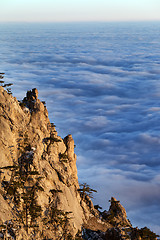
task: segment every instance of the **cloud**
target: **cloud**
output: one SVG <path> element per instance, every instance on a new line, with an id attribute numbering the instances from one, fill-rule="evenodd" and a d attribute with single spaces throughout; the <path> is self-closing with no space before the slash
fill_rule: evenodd
<path id="1" fill-rule="evenodd" d="M 5 80 L 14 84 L 12 88 L 13 95 L 21 99 L 25 96 L 27 90 L 36 87 L 39 91 L 39 98 L 46 102 L 50 120 L 56 124 L 59 135 L 63 137 L 70 133 L 72 134 L 76 145 L 77 162 L 79 179 L 82 182 L 86 182 L 99 191 L 94 201 L 100 204 L 105 208 L 109 207 L 108 201 L 112 195 L 118 198 L 127 209 L 131 221 L 142 226 L 147 225 L 158 231 L 157 224 L 160 210 L 159 199 L 159 177 L 160 165 L 159 156 L 160 142 L 159 138 L 160 134 L 160 116 L 159 111 L 160 96 L 159 92 L 160 88 L 159 81 L 160 77 L 159 64 L 159 48 L 158 29 L 156 25 L 149 24 L 146 26 L 133 24 L 132 26 L 99 24 L 90 28 L 86 25 L 81 26 L 65 25 L 58 26 L 57 25 L 28 25 L 29 31 L 21 26 L 12 25 L 1 29 L 1 35 L 3 39 L 0 46 L 0 57 L 1 71 L 6 73 Z M 147 33 L 143 31 L 143 26 L 147 29 Z"/>

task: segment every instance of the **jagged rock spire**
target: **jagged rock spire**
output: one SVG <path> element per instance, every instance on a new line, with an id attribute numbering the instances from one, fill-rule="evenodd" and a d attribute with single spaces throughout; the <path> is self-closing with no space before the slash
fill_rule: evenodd
<path id="1" fill-rule="evenodd" d="M 112 213 L 114 220 L 117 224 L 117 225 L 121 224 L 122 225 L 131 226 L 130 222 L 128 221 L 126 211 L 125 209 L 116 198 L 112 197 L 111 196 L 111 201 L 110 199 L 111 205 L 109 211 L 111 215 Z"/>
<path id="2" fill-rule="evenodd" d="M 35 88 L 29 91 L 27 91 L 27 95 L 26 96 L 28 101 L 32 101 L 38 99 L 38 90 Z"/>

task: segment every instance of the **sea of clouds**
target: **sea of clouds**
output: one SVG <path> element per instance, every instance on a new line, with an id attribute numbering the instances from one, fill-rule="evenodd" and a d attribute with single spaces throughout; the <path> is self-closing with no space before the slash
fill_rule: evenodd
<path id="1" fill-rule="evenodd" d="M 160 234 L 159 220 L 160 216 L 160 90 L 160 22 L 147 23 L 116 23 L 36 24 L 0 24 L 0 72 L 5 72 L 5 81 L 13 83 L 12 91 L 14 96 L 21 100 L 25 95 L 26 91 L 36 87 L 39 92 L 39 98 L 45 101 L 48 109 L 50 120 L 56 124 L 59 135 L 64 137 L 68 134 L 72 134 L 76 145 L 77 162 L 79 179 L 81 183 L 86 182 L 99 192 L 95 196 L 94 203 L 100 205 L 107 210 L 109 206 L 108 200 L 113 196 L 117 198 L 127 210 L 128 217 L 135 226 L 143 227 L 147 226 Z"/>

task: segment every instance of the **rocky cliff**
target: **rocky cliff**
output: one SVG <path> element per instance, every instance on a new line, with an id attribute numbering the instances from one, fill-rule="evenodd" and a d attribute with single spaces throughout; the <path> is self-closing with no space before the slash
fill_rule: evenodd
<path id="1" fill-rule="evenodd" d="M 63 139 L 58 135 L 54 124 L 49 122 L 48 113 L 45 104 L 38 99 L 38 93 L 37 88 L 27 92 L 26 97 L 20 102 L 0 86 L 0 186 L 0 239 L 60 239 L 136 239 L 144 239 L 139 229 L 134 229 L 131 224 L 127 219 L 125 210 L 115 198 L 111 198 L 111 206 L 109 211 L 100 212 L 93 204 L 89 196 L 90 188 L 86 185 L 79 186 L 77 175 L 76 160 L 76 156 L 74 152 L 74 141 L 71 134 Z M 156 239 L 156 237 L 147 239 Z"/>

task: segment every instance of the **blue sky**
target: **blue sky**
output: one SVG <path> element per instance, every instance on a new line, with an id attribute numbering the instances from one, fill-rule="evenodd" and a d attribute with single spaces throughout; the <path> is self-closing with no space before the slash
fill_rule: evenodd
<path id="1" fill-rule="evenodd" d="M 160 0 L 96 0 L 34 0 L 1 0 L 0 3 L 1 13 L 0 18 L 0 22 L 9 21 L 19 21 L 17 22 L 25 21 L 30 22 L 34 21 L 39 22 L 48 22 L 85 21 L 127 21 L 160 20 L 160 16 L 159 12 L 160 8 Z"/>

